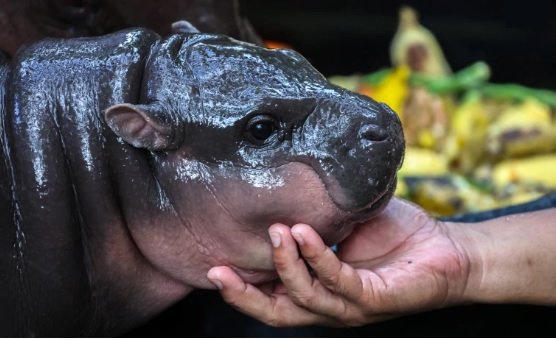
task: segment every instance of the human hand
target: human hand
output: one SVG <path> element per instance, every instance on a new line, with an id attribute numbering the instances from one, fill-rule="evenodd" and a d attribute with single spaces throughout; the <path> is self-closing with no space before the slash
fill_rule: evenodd
<path id="1" fill-rule="evenodd" d="M 292 227 L 277 224 L 270 227 L 269 232 L 275 246 L 273 250 L 273 261 L 282 282 L 258 287 L 244 282 L 229 267 L 213 267 L 208 274 L 208 279 L 221 282 L 221 294 L 225 300 L 239 310 L 273 326 L 296 326 L 314 324 L 333 326 L 356 326 L 391 318 L 408 313 L 437 308 L 456 303 L 461 303 L 469 272 L 469 259 L 461 247 L 454 239 L 449 225 L 433 219 L 421 209 L 405 201 L 393 199 L 382 213 L 371 221 L 356 228 L 354 232 L 338 246 L 337 255 L 325 245 L 317 233 L 308 225 L 298 224 Z M 312 269 L 312 274 L 308 269 L 305 260 Z"/>
<path id="2" fill-rule="evenodd" d="M 356 326 L 395 317 L 400 315 L 457 304 L 472 302 L 489 303 L 522 303 L 544 305 L 556 305 L 556 276 L 553 265 L 556 260 L 554 245 L 556 238 L 556 208 L 504 217 L 473 224 L 444 223 L 431 218 L 421 209 L 405 201 L 393 199 L 382 213 L 371 221 L 358 227 L 340 246 L 335 255 L 309 226 L 300 224 L 294 226 L 274 225 L 268 230 L 272 237 L 280 236 L 280 246 L 273 248 L 274 264 L 282 282 L 258 287 L 245 283 L 228 267 L 214 267 L 207 273 L 210 280 L 221 284 L 221 294 L 226 301 L 240 310 L 270 325 L 279 326 L 321 325 Z M 314 271 L 308 272 L 304 259 Z"/>

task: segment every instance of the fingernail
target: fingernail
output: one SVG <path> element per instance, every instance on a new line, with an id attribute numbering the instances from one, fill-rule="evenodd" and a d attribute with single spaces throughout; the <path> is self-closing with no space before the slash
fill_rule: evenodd
<path id="1" fill-rule="evenodd" d="M 304 239 L 303 239 L 302 235 L 296 232 L 292 232 L 292 235 L 293 237 L 299 245 L 303 245 L 304 243 Z"/>
<path id="2" fill-rule="evenodd" d="M 274 232 L 269 232 L 269 234 L 273 247 L 277 248 L 280 246 L 281 242 L 281 237 L 280 233 Z"/>
<path id="3" fill-rule="evenodd" d="M 216 279 L 212 278 L 208 278 L 208 279 L 218 290 L 222 290 L 223 289 L 223 285 L 222 282 Z"/>

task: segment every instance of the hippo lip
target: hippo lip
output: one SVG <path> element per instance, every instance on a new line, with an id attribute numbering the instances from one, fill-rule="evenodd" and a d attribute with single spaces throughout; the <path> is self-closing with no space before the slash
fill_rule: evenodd
<path id="1" fill-rule="evenodd" d="M 383 208 L 385 204 L 391 197 L 394 190 L 388 189 L 377 196 L 375 200 L 374 200 L 366 206 L 358 210 L 352 212 L 352 217 L 355 221 L 359 222 L 365 222 L 372 218 Z"/>
<path id="2" fill-rule="evenodd" d="M 397 177 L 394 177 L 389 184 L 386 189 L 381 193 L 373 200 L 368 204 L 366 206 L 356 210 L 350 211 L 353 213 L 359 215 L 366 215 L 373 212 L 378 208 L 389 200 L 393 193 L 393 184 L 397 179 Z"/>
<path id="3" fill-rule="evenodd" d="M 330 173 L 330 168 L 324 168 L 318 159 L 307 157 L 298 157 L 293 161 L 309 166 L 317 174 L 324 186 L 327 192 L 329 197 L 339 210 L 350 215 L 366 211 L 371 210 L 375 203 L 388 193 L 392 187 L 393 181 L 396 181 L 396 175 L 392 176 L 382 192 L 378 192 L 376 196 L 371 199 L 366 205 L 357 207 L 352 207 L 352 199 L 346 190 L 334 175 Z M 341 166 L 341 164 L 334 160 L 335 166 Z"/>
<path id="4" fill-rule="evenodd" d="M 350 215 L 365 215 L 370 213 L 374 210 L 376 203 L 383 199 L 391 190 L 393 182 L 396 180 L 396 176 L 393 177 L 386 187 L 384 191 L 379 194 L 366 205 L 360 208 L 354 209 L 347 208 L 340 202 L 344 201 L 348 201 L 344 191 L 336 179 L 328 175 L 323 169 L 318 166 L 316 166 L 310 162 L 304 162 L 300 162 L 307 165 L 313 169 L 324 185 L 330 199 L 337 207 L 339 209 Z"/>
<path id="5" fill-rule="evenodd" d="M 336 223 L 336 227 L 346 230 L 350 230 L 348 233 L 343 235 L 343 237 L 325 240 L 325 243 L 329 245 L 337 244 L 350 234 L 352 229 L 360 225 L 369 221 L 382 211 L 393 195 L 394 191 L 392 184 L 390 184 L 386 190 L 380 194 L 371 202 L 364 207 L 358 210 L 346 211 L 346 214 L 342 220 Z M 395 177 L 391 182 L 395 182 Z"/>

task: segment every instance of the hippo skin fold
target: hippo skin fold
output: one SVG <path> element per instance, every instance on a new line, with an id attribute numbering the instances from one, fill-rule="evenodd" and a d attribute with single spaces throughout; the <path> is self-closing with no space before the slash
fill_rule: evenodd
<path id="1" fill-rule="evenodd" d="M 206 277 L 207 270 L 216 265 L 230 265 L 246 281 L 256 284 L 275 279 L 267 230 L 270 223 L 311 223 L 329 245 L 342 241 L 358 224 L 375 216 L 391 198 L 405 148 L 399 117 L 385 105 L 332 85 L 298 53 L 283 49 L 271 50 L 216 34 L 201 34 L 185 25 L 179 33 L 163 38 L 148 29 L 130 29 L 99 37 L 42 40 L 22 50 L 11 60 L 0 60 L 0 243 L 0 336 L 47 336 L 117 335 L 140 325 L 196 289 L 214 289 Z"/>

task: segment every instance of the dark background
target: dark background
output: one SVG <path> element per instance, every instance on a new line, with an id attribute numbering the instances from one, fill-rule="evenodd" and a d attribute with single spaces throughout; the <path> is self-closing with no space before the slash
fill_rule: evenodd
<path id="1" fill-rule="evenodd" d="M 478 60 L 485 60 L 493 70 L 492 82 L 514 82 L 537 87 L 556 88 L 554 73 L 556 63 L 556 1 L 376 1 L 354 0 L 240 0 L 242 12 L 250 21 L 263 38 L 287 42 L 304 55 L 325 75 L 338 74 L 365 73 L 390 65 L 388 53 L 390 42 L 397 28 L 398 10 L 402 4 L 410 5 L 418 11 L 421 23 L 437 37 L 453 70 L 458 70 Z"/>
<path id="2" fill-rule="evenodd" d="M 484 60 L 492 67 L 494 82 L 515 82 L 531 86 L 556 89 L 554 73 L 556 62 L 556 1 L 522 1 L 518 2 L 498 1 L 467 2 L 444 1 L 403 1 L 323 0 L 240 0 L 242 11 L 263 38 L 285 42 L 291 45 L 306 57 L 325 75 L 363 73 L 389 66 L 389 44 L 396 30 L 398 9 L 403 4 L 409 4 L 419 12 L 422 24 L 433 32 L 439 41 L 452 68 L 457 70 L 479 60 Z M 556 335 L 556 309 L 551 307 L 508 305 L 484 305 L 462 306 L 408 316 L 374 325 L 348 329 L 337 329 L 314 327 L 275 329 L 263 325 L 237 312 L 222 302 L 216 291 L 197 291 L 182 302 L 177 304 L 148 324 L 130 333 L 129 336 L 226 337 L 290 337 L 338 337 L 391 337 L 539 337 Z M 554 206 L 556 201 L 554 197 L 549 203 Z"/>

